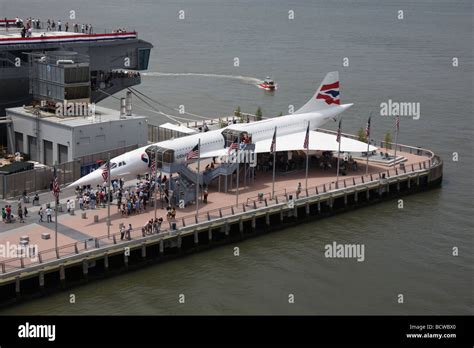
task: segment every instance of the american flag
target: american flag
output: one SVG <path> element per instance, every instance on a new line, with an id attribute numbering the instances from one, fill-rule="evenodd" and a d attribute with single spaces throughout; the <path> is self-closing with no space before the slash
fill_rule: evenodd
<path id="1" fill-rule="evenodd" d="M 106 181 L 108 180 L 109 170 L 109 162 L 106 162 L 105 166 L 102 171 L 102 176 L 105 182 Z"/>
<path id="2" fill-rule="evenodd" d="M 399 130 L 400 122 L 400 118 L 398 115 L 396 118 L 395 125 L 398 133 Z"/>
<path id="3" fill-rule="evenodd" d="M 271 144 L 270 149 L 270 153 L 272 153 L 273 154 L 276 150 L 276 133 L 277 129 L 275 126 L 275 129 Z"/>
<path id="4" fill-rule="evenodd" d="M 339 122 L 337 133 L 336 141 L 339 142 L 341 141 L 341 119 Z"/>
<path id="5" fill-rule="evenodd" d="M 60 190 L 59 179 L 57 174 L 57 170 L 55 166 L 54 168 L 53 175 L 53 193 L 56 198 L 57 199 L 58 199 Z"/>
<path id="6" fill-rule="evenodd" d="M 304 141 L 304 149 L 308 149 L 309 147 L 309 133 L 310 135 L 309 122 L 307 128 L 307 129 Z"/>
<path id="7" fill-rule="evenodd" d="M 368 142 L 370 135 L 371 120 L 371 117 L 369 117 L 365 131 L 365 135 L 367 139 Z"/>
<path id="8" fill-rule="evenodd" d="M 228 153 L 229 154 L 233 151 L 231 150 L 235 150 L 239 148 L 238 139 L 237 139 L 229 146 Z"/>
<path id="9" fill-rule="evenodd" d="M 199 142 L 191 151 L 187 153 L 186 158 L 186 160 L 190 160 L 192 159 L 199 158 L 200 154 L 199 153 Z"/>

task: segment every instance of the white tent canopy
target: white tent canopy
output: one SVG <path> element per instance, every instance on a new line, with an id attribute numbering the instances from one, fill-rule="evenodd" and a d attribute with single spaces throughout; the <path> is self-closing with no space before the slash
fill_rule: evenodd
<path id="1" fill-rule="evenodd" d="M 178 132 L 186 134 L 193 134 L 197 133 L 197 131 L 184 126 L 172 124 L 173 123 L 166 123 L 159 126 L 161 128 L 167 129 Z"/>

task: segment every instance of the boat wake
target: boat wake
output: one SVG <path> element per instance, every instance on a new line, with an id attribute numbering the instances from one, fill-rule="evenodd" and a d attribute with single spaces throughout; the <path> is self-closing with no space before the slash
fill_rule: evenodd
<path id="1" fill-rule="evenodd" d="M 232 79 L 241 81 L 241 82 L 257 86 L 262 80 L 252 77 L 237 75 L 212 74 L 202 73 L 175 73 L 153 72 L 147 72 L 142 74 L 143 76 L 162 77 L 200 77 L 221 78 Z"/>

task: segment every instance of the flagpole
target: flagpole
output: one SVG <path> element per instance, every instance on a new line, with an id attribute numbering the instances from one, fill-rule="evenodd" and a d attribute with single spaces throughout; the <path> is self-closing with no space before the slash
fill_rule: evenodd
<path id="1" fill-rule="evenodd" d="M 272 187 L 272 199 L 276 198 L 275 197 L 274 195 L 275 189 L 275 171 L 276 153 L 276 135 L 277 127 L 275 127 L 274 135 L 275 137 L 275 142 L 273 152 L 273 170 Z"/>
<path id="2" fill-rule="evenodd" d="M 107 167 L 108 175 L 107 182 L 108 180 L 107 189 L 107 233 L 109 239 L 110 237 L 110 197 L 111 177 L 111 170 L 110 159 L 111 161 L 110 151 L 108 154 L 108 158 Z"/>
<path id="3" fill-rule="evenodd" d="M 236 206 L 238 206 L 239 185 L 240 167 L 240 163 L 239 152 L 240 144 L 239 144 L 236 150 L 237 169 L 236 192 Z"/>
<path id="4" fill-rule="evenodd" d="M 200 150 L 201 143 L 201 139 L 199 139 L 198 142 L 198 163 L 196 177 L 196 216 L 198 216 L 199 212 L 199 181 L 200 163 L 200 156 L 201 148 Z"/>
<path id="5" fill-rule="evenodd" d="M 370 112 L 369 120 L 368 122 L 366 135 L 367 137 L 367 151 L 366 156 L 367 154 L 366 163 L 366 175 L 368 175 L 369 161 L 369 147 L 370 143 L 371 121 L 372 112 Z"/>
<path id="6" fill-rule="evenodd" d="M 306 149 L 306 172 L 305 189 L 307 193 L 308 191 L 308 176 L 309 158 L 309 134 L 307 134 L 308 136 L 308 143 Z M 308 123 L 308 131 L 309 133 L 310 122 L 309 120 Z"/>
<path id="7" fill-rule="evenodd" d="M 339 122 L 338 137 L 339 138 L 338 145 L 338 150 L 337 167 L 336 184 L 336 190 L 338 187 L 338 179 L 339 175 L 340 159 L 340 155 L 341 137 L 340 135 L 341 131 L 341 121 Z"/>
<path id="8" fill-rule="evenodd" d="M 58 251 L 58 226 L 57 222 L 58 218 L 58 211 L 59 195 L 59 191 L 55 196 L 55 246 L 56 254 Z M 54 172 L 56 177 L 55 180 L 57 181 L 57 166 L 55 163 L 54 168 Z"/>
<path id="9" fill-rule="evenodd" d="M 155 163 L 155 167 L 154 186 L 154 217 L 156 220 L 157 216 L 157 193 L 158 189 L 157 184 L 158 173 L 157 166 L 157 147 L 155 147 L 155 152 L 154 157 Z"/>
<path id="10" fill-rule="evenodd" d="M 397 152 L 398 142 L 399 126 L 399 116 L 397 116 L 396 123 L 396 136 L 395 143 L 394 160 L 394 167 L 396 164 Z"/>

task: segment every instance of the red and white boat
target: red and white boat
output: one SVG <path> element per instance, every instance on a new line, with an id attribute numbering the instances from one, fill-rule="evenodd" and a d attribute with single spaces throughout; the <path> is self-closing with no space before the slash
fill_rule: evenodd
<path id="1" fill-rule="evenodd" d="M 273 91 L 277 89 L 277 85 L 274 82 L 270 77 L 266 77 L 264 81 L 258 84 L 258 87 L 269 91 Z"/>

